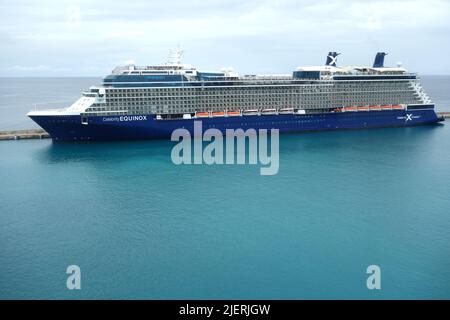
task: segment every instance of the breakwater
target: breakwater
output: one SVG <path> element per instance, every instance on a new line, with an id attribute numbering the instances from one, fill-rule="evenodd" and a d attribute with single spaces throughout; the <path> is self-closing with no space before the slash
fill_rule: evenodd
<path id="1" fill-rule="evenodd" d="M 0 140 L 10 140 L 29 139 L 39 139 L 50 138 L 50 135 L 45 131 L 41 129 L 30 129 L 26 130 L 18 130 L 4 131 L 0 131 Z"/>

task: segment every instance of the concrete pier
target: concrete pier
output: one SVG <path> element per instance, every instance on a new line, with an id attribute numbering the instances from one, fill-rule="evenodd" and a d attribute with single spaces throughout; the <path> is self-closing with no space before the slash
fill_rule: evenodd
<path id="1" fill-rule="evenodd" d="M 447 119 L 448 118 L 450 118 L 450 112 L 437 112 L 437 115 L 440 116 L 441 116 Z"/>
<path id="2" fill-rule="evenodd" d="M 33 129 L 29 130 L 22 130 L 4 131 L 0 131 L 0 140 L 10 140 L 29 139 L 39 139 L 50 138 L 50 135 L 45 131 L 41 129 Z"/>

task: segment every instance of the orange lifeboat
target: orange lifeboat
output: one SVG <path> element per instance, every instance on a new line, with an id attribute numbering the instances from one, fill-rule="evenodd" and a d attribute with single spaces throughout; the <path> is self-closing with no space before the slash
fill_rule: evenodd
<path id="1" fill-rule="evenodd" d="M 207 112 L 197 112 L 196 115 L 196 117 L 209 117 L 209 113 Z"/>
<path id="2" fill-rule="evenodd" d="M 347 106 L 349 107 L 345 107 L 345 111 L 357 111 L 358 108 L 355 106 Z"/>
<path id="3" fill-rule="evenodd" d="M 379 107 L 383 110 L 388 110 L 392 109 L 392 107 L 388 105 L 383 105 Z"/>
<path id="4" fill-rule="evenodd" d="M 361 106 L 356 108 L 358 109 L 356 110 L 361 111 L 368 111 L 369 109 L 369 107 L 367 106 Z"/>
<path id="5" fill-rule="evenodd" d="M 380 110 L 380 106 L 371 106 L 368 108 L 372 111 L 375 111 Z"/>
<path id="6" fill-rule="evenodd" d="M 240 116 L 240 112 L 238 111 L 228 111 L 227 114 L 229 116 Z"/>
<path id="7" fill-rule="evenodd" d="M 392 109 L 402 109 L 404 108 L 400 105 L 394 105 L 393 104 Z"/>
<path id="8" fill-rule="evenodd" d="M 222 117 L 226 114 L 222 111 L 218 111 L 216 112 L 212 112 L 212 116 L 215 117 Z"/>

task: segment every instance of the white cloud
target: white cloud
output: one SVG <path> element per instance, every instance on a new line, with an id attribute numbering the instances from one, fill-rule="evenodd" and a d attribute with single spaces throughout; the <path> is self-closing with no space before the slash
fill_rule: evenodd
<path id="1" fill-rule="evenodd" d="M 16 65 L 9 68 L 14 71 L 37 71 L 48 70 L 50 69 L 46 66 L 44 65 L 28 66 Z"/>
<path id="2" fill-rule="evenodd" d="M 15 25 L 10 25 L 11 31 L 19 38 L 31 40 L 51 40 L 96 38 L 100 40 L 136 38 L 136 41 L 149 38 L 155 41 L 163 41 L 170 38 L 197 39 L 212 39 L 231 36 L 277 34 L 308 32 L 314 34 L 323 34 L 328 31 L 322 27 L 332 27 L 333 32 L 349 32 L 355 28 L 377 30 L 394 27 L 398 30 L 419 28 L 449 27 L 450 2 L 443 0 L 432 0 L 425 2 L 419 0 L 381 1 L 333 1 L 301 2 L 293 0 L 289 1 L 269 1 L 250 1 L 244 5 L 232 2 L 225 10 L 223 1 L 203 2 L 195 2 L 191 10 L 184 2 L 176 1 L 171 6 L 171 1 L 165 1 L 128 3 L 79 1 L 80 5 L 64 8 L 54 5 L 53 19 L 37 19 L 36 12 L 25 11 L 34 27 Z M 66 27 L 61 25 L 60 12 L 63 8 L 67 12 Z M 42 12 L 47 16 L 52 15 L 47 9 Z M 81 24 L 81 11 L 86 17 Z M 110 16 L 104 14 L 109 12 Z"/>
<path id="3" fill-rule="evenodd" d="M 81 16 L 81 10 L 79 6 L 70 6 L 67 11 L 68 11 L 67 18 L 67 24 L 69 27 L 70 28 L 77 28 L 80 26 Z"/>
<path id="4" fill-rule="evenodd" d="M 44 65 L 37 65 L 31 66 L 19 65 L 15 65 L 13 66 L 5 69 L 12 71 L 23 72 L 63 72 L 72 70 L 70 68 L 62 67 L 55 68 Z"/>

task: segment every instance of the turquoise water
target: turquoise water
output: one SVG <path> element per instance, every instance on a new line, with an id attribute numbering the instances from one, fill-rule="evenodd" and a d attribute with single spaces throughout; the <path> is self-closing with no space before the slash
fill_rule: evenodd
<path id="1" fill-rule="evenodd" d="M 450 298 L 450 125 L 439 126 L 287 135 L 280 137 L 280 170 L 276 176 L 260 176 L 258 166 L 192 165 L 176 166 L 170 161 L 171 142 L 161 141 L 76 144 L 53 144 L 48 140 L 10 141 L 0 143 L 0 298 L 114 298 L 177 299 L 181 298 L 268 299 L 354 298 L 369 299 Z M 382 290 L 372 292 L 366 288 L 366 267 L 373 264 L 380 265 Z M 66 267 L 73 264 L 81 267 L 82 290 L 66 290 Z"/>
<path id="2" fill-rule="evenodd" d="M 276 176 L 260 176 L 260 166 L 251 165 L 239 166 L 173 165 L 170 158 L 172 143 L 163 141 L 80 144 L 52 144 L 50 140 L 0 141 L 0 298 L 128 298 L 171 299 L 185 298 L 264 299 L 359 298 L 363 299 L 450 298 L 450 125 L 441 126 L 285 135 L 280 138 L 280 170 Z M 65 106 L 79 97 L 80 91 L 99 81 L 95 78 L 70 78 L 54 79 L 36 78 L 32 79 L 0 79 L 0 129 L 20 129 L 34 126 L 24 115 L 37 103 L 47 108 Z M 441 110 L 450 110 L 450 76 L 424 76 L 423 85 Z M 66 289 L 66 267 L 73 264 L 79 265 L 82 273 L 82 289 L 76 292 Z M 381 266 L 381 291 L 369 291 L 366 286 L 366 267 L 373 264 Z"/>

